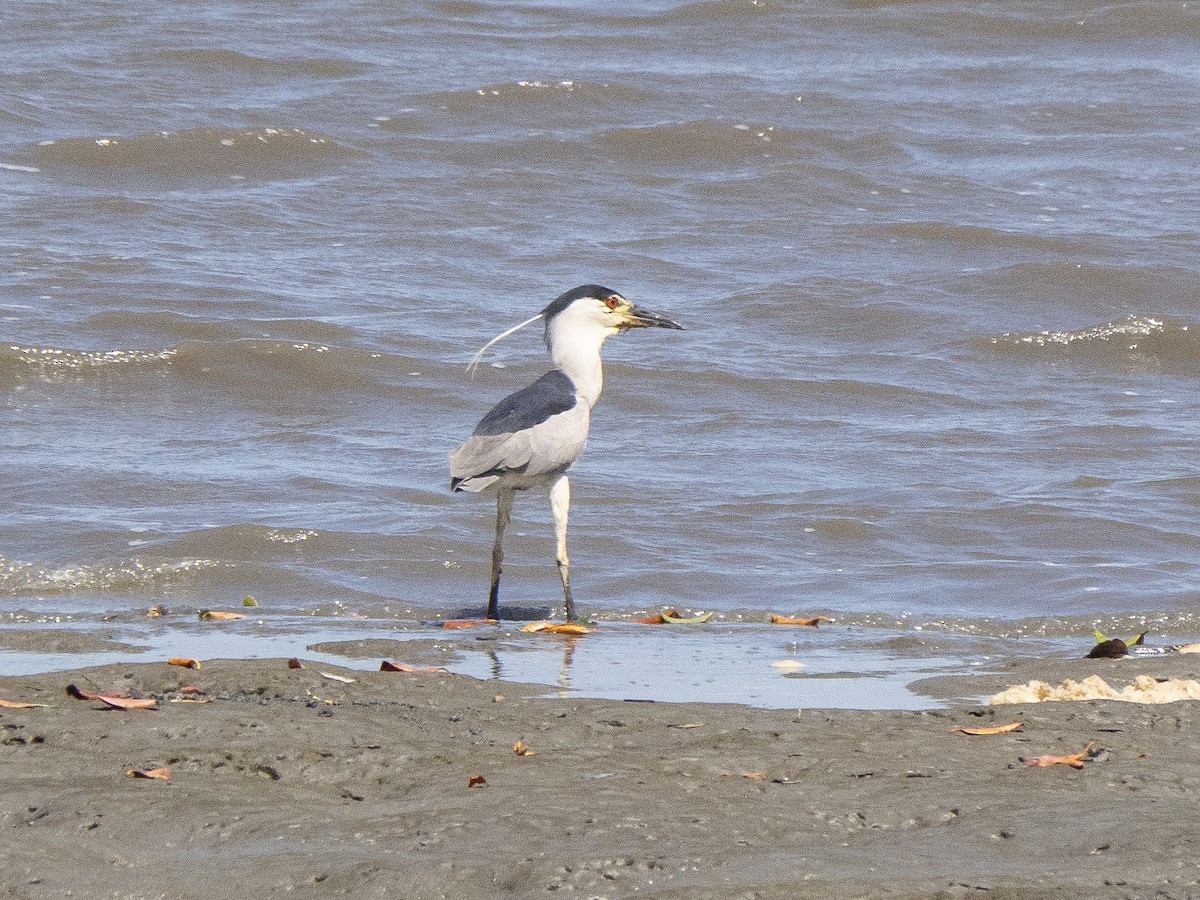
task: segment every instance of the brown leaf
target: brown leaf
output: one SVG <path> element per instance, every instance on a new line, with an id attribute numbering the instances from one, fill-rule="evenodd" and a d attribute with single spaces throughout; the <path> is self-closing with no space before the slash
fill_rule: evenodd
<path id="1" fill-rule="evenodd" d="M 482 775 L 473 775 L 469 777 L 468 787 L 487 787 L 487 779 Z"/>
<path id="2" fill-rule="evenodd" d="M 1019 761 L 1029 766 L 1048 767 L 1060 764 L 1064 764 L 1077 769 L 1082 769 L 1092 753 L 1093 744 L 1089 743 L 1078 753 L 1060 756 L 1047 754 L 1034 757 L 1018 757 Z"/>
<path id="3" fill-rule="evenodd" d="M 171 776 L 171 769 L 164 767 L 146 770 L 136 769 L 131 769 L 127 771 L 127 775 L 134 778 L 165 780 L 169 780 Z"/>
<path id="4" fill-rule="evenodd" d="M 1093 646 L 1087 655 L 1087 658 L 1120 658 L 1126 656 L 1129 652 L 1127 643 L 1119 638 L 1115 638 L 1100 642 Z"/>
<path id="5" fill-rule="evenodd" d="M 1023 722 L 1014 722 L 1006 724 L 982 727 L 956 727 L 949 729 L 950 733 L 960 733 L 968 735 L 990 735 L 1004 733 L 1013 731 L 1023 726 Z"/>
<path id="6" fill-rule="evenodd" d="M 198 617 L 202 620 L 218 620 L 220 621 L 244 619 L 246 617 L 244 613 L 218 610 L 201 610 Z"/>
<path id="7" fill-rule="evenodd" d="M 448 672 L 448 668 L 435 666 L 417 666 L 385 660 L 381 662 L 380 671 L 385 672 L 433 673 L 444 672 Z"/>
<path id="8" fill-rule="evenodd" d="M 523 740 L 518 740 L 514 745 L 513 750 L 514 754 L 522 757 L 536 755 L 535 752 L 526 745 Z"/>
<path id="9" fill-rule="evenodd" d="M 31 703 L 9 700 L 0 698 L 0 708 L 19 709 L 42 708 L 48 707 L 50 704 Z"/>
<path id="10" fill-rule="evenodd" d="M 831 618 L 824 616 L 819 616 L 808 618 L 798 618 L 781 615 L 772 614 L 769 619 L 772 624 L 814 627 L 818 627 L 821 622 L 832 622 Z"/>
<path id="11" fill-rule="evenodd" d="M 289 669 L 303 669 L 304 667 L 303 663 L 297 658 L 293 657 L 294 658 L 289 659 L 287 664 Z"/>
<path id="12" fill-rule="evenodd" d="M 551 633 L 573 635 L 589 634 L 592 630 L 578 623 L 570 622 L 562 623 L 540 622 L 531 622 L 521 628 L 523 632 Z"/>
<path id="13" fill-rule="evenodd" d="M 178 657 L 169 657 L 166 662 L 171 665 L 179 666 L 191 669 L 198 669 L 202 667 L 198 660 L 192 658 Z"/>

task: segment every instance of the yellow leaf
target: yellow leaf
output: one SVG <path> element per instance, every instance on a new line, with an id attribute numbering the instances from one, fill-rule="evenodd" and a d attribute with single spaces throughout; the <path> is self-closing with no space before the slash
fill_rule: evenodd
<path id="1" fill-rule="evenodd" d="M 529 749 L 523 740 L 518 740 L 514 745 L 513 750 L 514 754 L 522 757 L 535 755 L 535 751 Z"/>
<path id="2" fill-rule="evenodd" d="M 809 618 L 798 618 L 772 614 L 769 619 L 772 624 L 814 627 L 818 627 L 821 622 L 831 622 L 831 618 L 824 616 L 817 616 Z"/>
<path id="3" fill-rule="evenodd" d="M 580 624 L 571 622 L 562 623 L 540 622 L 531 622 L 522 627 L 523 632 L 551 633 L 573 635 L 582 635 L 592 632 L 589 628 Z"/>

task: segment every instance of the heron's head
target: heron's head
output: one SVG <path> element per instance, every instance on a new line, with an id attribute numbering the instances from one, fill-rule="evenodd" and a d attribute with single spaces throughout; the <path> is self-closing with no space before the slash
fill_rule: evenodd
<path id="1" fill-rule="evenodd" d="M 598 335 L 600 339 L 632 328 L 653 327 L 683 329 L 682 325 L 663 315 L 635 305 L 616 292 L 595 284 L 579 286 L 561 295 L 547 306 L 540 314 L 546 323 L 547 339 L 556 331 L 590 332 Z"/>
<path id="2" fill-rule="evenodd" d="M 570 290 L 558 297 L 537 314 L 488 341 L 474 357 L 468 367 L 468 374 L 473 372 L 487 349 L 500 340 L 539 320 L 545 320 L 545 341 L 553 357 L 556 347 L 590 348 L 596 353 L 606 338 L 632 328 L 655 327 L 683 330 L 682 325 L 658 313 L 636 306 L 614 291 L 596 284 L 588 284 Z"/>

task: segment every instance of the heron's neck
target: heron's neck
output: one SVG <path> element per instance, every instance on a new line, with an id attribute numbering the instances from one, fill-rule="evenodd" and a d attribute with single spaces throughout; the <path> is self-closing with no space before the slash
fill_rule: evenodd
<path id="1" fill-rule="evenodd" d="M 549 336 L 550 353 L 554 365 L 571 379 L 578 395 L 587 402 L 589 407 L 594 406 L 602 392 L 603 376 L 600 350 L 607 334 L 573 332 L 569 329 L 558 329 Z"/>

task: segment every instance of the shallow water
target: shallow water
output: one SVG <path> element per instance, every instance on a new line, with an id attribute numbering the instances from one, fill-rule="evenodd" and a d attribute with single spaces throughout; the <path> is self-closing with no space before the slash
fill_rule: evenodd
<path id="1" fill-rule="evenodd" d="M 1109 632 L 1146 623 L 1167 643 L 1199 638 L 1198 334 L 1200 13 L 1187 4 L 1008 4 L 703 2 L 682 4 L 308 3 L 296 11 L 245 0 L 148 8 L 122 0 L 80 6 L 47 0 L 6 11 L 0 111 L 0 428 L 0 619 L 17 627 L 122 627 L 130 644 L 161 649 L 147 606 L 175 608 L 193 656 L 217 655 L 224 644 L 193 612 L 257 596 L 271 639 L 246 622 L 236 652 L 291 655 L 341 632 L 346 616 L 367 615 L 355 628 L 408 634 L 424 619 L 478 612 L 484 599 L 493 509 L 486 498 L 449 495 L 446 456 L 494 401 L 541 374 L 545 357 L 533 328 L 498 345 L 474 382 L 463 371 L 476 348 L 571 286 L 596 280 L 685 323 L 687 332 L 628 333 L 606 345 L 606 392 L 572 483 L 572 581 L 581 608 L 610 621 L 673 605 L 763 623 L 768 612 L 832 615 L 836 623 L 803 642 L 810 668 L 907 675 L 911 658 L 891 643 L 914 641 L 928 664 L 960 668 L 1023 635 L 1051 635 L 1030 653 L 1085 650 L 1095 622 Z M 647 639 L 623 626 L 574 689 L 609 696 L 666 689 L 783 707 L 809 700 L 767 665 L 787 649 L 766 627 Z M 553 608 L 558 592 L 546 503 L 532 496 L 517 503 L 502 594 L 511 606 Z M 6 670 L 63 666 L 80 657 L 26 650 L 0 656 Z M 512 663 L 521 676 L 557 684 L 554 662 Z M 766 697 L 745 686 L 750 659 L 773 685 Z M 859 705 L 850 679 L 820 705 Z"/>

